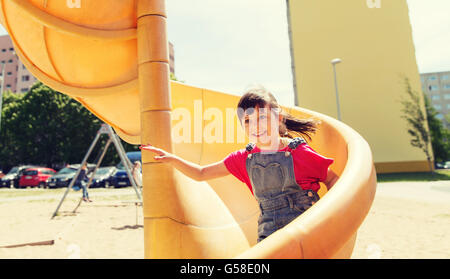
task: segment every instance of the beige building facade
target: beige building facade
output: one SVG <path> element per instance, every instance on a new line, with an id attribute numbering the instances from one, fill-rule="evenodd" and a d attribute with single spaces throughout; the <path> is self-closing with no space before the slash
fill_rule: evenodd
<path id="1" fill-rule="evenodd" d="M 338 109 L 332 60 L 339 58 L 342 62 L 335 65 L 339 98 L 339 106 L 342 121 L 360 133 L 368 142 L 372 150 L 377 173 L 429 171 L 429 166 L 424 152 L 410 144 L 411 139 L 406 122 L 402 117 L 401 99 L 406 96 L 405 78 L 408 78 L 413 90 L 420 92 L 421 84 L 416 59 L 408 8 L 406 0 L 379 1 L 380 5 L 375 1 L 358 0 L 346 1 L 324 0 L 319 1 L 301 0 L 287 0 L 293 71 L 298 106 L 320 112 L 337 118 Z"/>

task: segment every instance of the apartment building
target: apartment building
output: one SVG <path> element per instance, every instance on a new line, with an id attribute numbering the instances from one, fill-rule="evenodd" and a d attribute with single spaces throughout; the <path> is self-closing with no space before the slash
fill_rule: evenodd
<path id="1" fill-rule="evenodd" d="M 426 96 L 428 96 L 430 101 L 433 106 L 439 113 L 437 116 L 444 124 L 448 128 L 450 128 L 450 125 L 448 117 L 450 117 L 450 71 L 444 72 L 425 73 L 421 74 L 422 89 Z"/>
<path id="2" fill-rule="evenodd" d="M 21 92 L 27 92 L 37 79 L 28 71 L 24 65 L 20 60 L 16 54 L 11 40 L 8 35 L 0 36 L 0 76 L 2 79 L 3 89 L 4 91 L 9 90 L 16 93 Z"/>

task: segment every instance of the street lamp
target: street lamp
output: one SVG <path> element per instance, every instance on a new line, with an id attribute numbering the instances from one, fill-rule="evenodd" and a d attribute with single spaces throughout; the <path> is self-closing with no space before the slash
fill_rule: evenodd
<path id="1" fill-rule="evenodd" d="M 338 58 L 334 58 L 336 59 L 331 60 L 331 65 L 332 63 L 334 73 L 335 87 L 336 94 L 337 112 L 338 120 L 341 121 L 341 115 L 340 108 L 339 97 L 337 81 L 336 72 L 336 64 L 338 64 L 342 62 L 342 60 Z"/>

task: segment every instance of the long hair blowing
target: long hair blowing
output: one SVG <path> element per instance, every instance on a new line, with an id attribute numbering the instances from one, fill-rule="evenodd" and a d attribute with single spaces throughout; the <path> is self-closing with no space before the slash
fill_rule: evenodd
<path id="1" fill-rule="evenodd" d="M 242 96 L 237 106 L 237 113 L 241 123 L 244 116 L 244 112 L 250 110 L 250 111 L 256 107 L 263 108 L 268 105 L 271 109 L 277 109 L 282 116 L 283 120 L 279 128 L 279 136 L 293 138 L 300 136 L 311 140 L 311 134 L 315 133 L 317 127 L 320 123 L 320 121 L 313 119 L 302 119 L 295 117 L 288 113 L 282 110 L 275 98 L 268 90 L 261 86 L 257 86 L 249 89 Z"/>

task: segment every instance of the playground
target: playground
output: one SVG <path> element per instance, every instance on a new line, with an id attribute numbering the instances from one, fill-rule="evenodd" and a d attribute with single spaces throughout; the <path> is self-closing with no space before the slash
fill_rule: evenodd
<path id="1" fill-rule="evenodd" d="M 11 246 L 29 243 L 38 243 L 38 246 L 24 246 L 9 248 L 0 248 L 0 258 L 109 258 L 143 258 L 143 244 L 142 206 L 135 205 L 136 195 L 132 187 L 117 189 L 90 189 L 91 197 L 95 202 L 87 204 L 83 203 L 73 214 L 73 211 L 77 206 L 81 193 L 73 191 L 68 195 L 57 216 L 50 221 L 49 212 L 54 211 L 55 204 L 59 201 L 65 189 L 52 190 L 34 189 L 21 190 L 1 189 L 2 197 L 0 203 L 2 224 L 4 228 L 1 232 L 0 239 L 2 239 L 0 246 Z"/>
<path id="2" fill-rule="evenodd" d="M 61 215 L 50 221 L 47 214 L 54 209 L 54 203 L 60 199 L 61 191 L 21 190 L 14 194 L 8 189 L 2 189 L 2 198 L 0 202 L 0 218 L 4 220 L 0 246 L 4 246 L 30 242 L 44 242 L 42 245 L 11 248 L 0 248 L 0 258 L 51 258 L 112 259 L 116 258 L 127 259 L 144 259 L 142 216 L 142 207 L 136 207 L 133 202 L 136 197 L 133 189 L 130 187 L 122 189 L 95 189 L 91 190 L 94 203 L 82 204 L 75 214 L 70 213 L 78 201 L 80 192 L 69 195 L 61 211 Z M 359 230 L 352 258 L 359 259 L 450 258 L 450 244 L 445 237 L 450 228 L 450 184 L 447 180 L 433 182 L 396 182 L 379 184 L 374 202 L 368 215 Z M 408 194 L 404 194 L 405 188 L 409 189 Z M 45 242 L 54 240 L 53 244 Z M 5 198 L 6 192 L 11 194 Z"/>
<path id="3" fill-rule="evenodd" d="M 281 136 L 293 139 L 286 152 L 277 149 L 275 160 L 265 152 L 243 156 L 251 186 L 256 185 L 251 171 L 255 169 L 258 190 L 268 187 L 271 192 L 259 200 L 256 190 L 253 196 L 224 164 L 220 170 L 217 164 L 230 153 L 243 148 L 252 135 L 261 139 L 268 133 L 258 119 L 258 131 L 249 133 L 245 127 L 246 138 L 229 123 L 242 123 L 241 116 L 231 114 L 240 99 L 239 95 L 169 80 L 169 58 L 166 9 L 164 0 L 135 0 L 118 1 L 113 7 L 108 0 L 83 1 L 74 7 L 60 1 L 3 0 L 0 21 L 11 37 L 16 53 L 26 68 L 44 84 L 75 99 L 107 125 L 111 141 L 118 141 L 115 134 L 129 144 L 140 145 L 144 149 L 161 148 L 159 155 L 174 154 L 164 162 L 149 152 L 142 152 L 142 192 L 137 191 L 137 183 L 132 183 L 135 189 L 95 189 L 90 194 L 93 203 L 81 203 L 80 192 L 70 192 L 74 181 L 65 190 L 43 191 L 39 189 L 5 190 L 0 199 L 0 215 L 3 229 L 0 235 L 0 258 L 151 258 L 242 258 L 246 259 L 305 258 L 448 258 L 450 249 L 444 233 L 449 230 L 449 182 L 414 182 L 378 183 L 375 162 L 380 156 L 393 153 L 386 149 L 381 152 L 363 135 L 366 127 L 373 131 L 369 120 L 360 128 L 360 122 L 341 121 L 340 106 L 337 98 L 337 118 L 327 110 L 314 105 L 325 103 L 321 94 L 311 94 L 300 104 L 274 105 L 275 111 L 284 113 L 284 121 L 270 137 L 282 144 Z M 292 143 L 305 144 L 297 133 L 309 125 L 304 119 L 314 119 L 317 130 L 307 143 L 319 154 L 334 161 L 330 167 L 326 166 L 324 175 L 304 174 L 316 188 L 307 194 L 315 199 L 300 207 L 291 194 L 306 194 L 306 188 L 291 187 L 288 174 L 296 186 L 299 178 L 294 172 L 294 156 L 307 165 L 303 170 L 314 169 L 305 156 L 295 155 Z M 280 202 L 279 206 L 296 212 L 294 218 L 260 238 L 260 216 L 274 209 L 268 202 Z M 312 25 L 296 21 L 306 9 L 288 1 L 291 27 Z M 389 19 L 399 11 L 407 17 L 406 2 L 399 2 L 388 9 L 378 10 Z M 417 86 L 419 79 L 416 67 L 399 65 L 402 71 L 413 76 L 413 86 Z M 292 27 L 292 52 L 309 55 L 309 51 L 296 47 L 296 31 Z M 351 110 L 360 120 L 368 112 L 355 102 Z M 402 163 L 385 156 L 385 167 L 406 167 Z M 130 164 L 126 163 L 124 151 L 114 143 L 131 179 Z M 405 48 L 410 49 L 409 22 L 405 19 Z M 355 7 L 371 15 L 373 7 L 361 3 Z M 85 164 L 99 136 L 99 131 L 81 164 Z M 424 161 L 423 154 L 405 161 L 418 162 L 419 168 Z M 341 59 L 333 59 L 336 96 L 338 92 L 335 64 Z M 372 102 L 370 107 L 382 107 L 387 103 L 378 98 L 381 103 Z M 267 163 L 256 162 L 259 157 L 270 159 Z M 50 214 L 59 200 L 59 204 L 51 219 Z M 397 131 L 391 119 L 388 126 Z M 315 91 L 330 92 L 329 87 Z M 301 87 L 301 92 L 315 92 Z M 270 103 L 256 105 L 264 108 Z M 272 195 L 272 190 L 283 191 Z M 368 30 L 364 34 L 374 36 Z"/>

